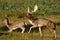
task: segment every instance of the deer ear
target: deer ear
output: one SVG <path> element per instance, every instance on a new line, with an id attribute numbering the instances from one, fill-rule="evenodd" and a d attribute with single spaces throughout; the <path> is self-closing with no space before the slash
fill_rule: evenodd
<path id="1" fill-rule="evenodd" d="M 34 10 L 31 12 L 36 12 L 38 9 L 37 3 L 34 7 Z"/>

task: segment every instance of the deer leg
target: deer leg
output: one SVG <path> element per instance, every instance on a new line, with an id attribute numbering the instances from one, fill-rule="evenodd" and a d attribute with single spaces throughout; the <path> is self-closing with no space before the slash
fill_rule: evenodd
<path id="1" fill-rule="evenodd" d="M 41 27 L 39 27 L 39 31 L 41 36 L 42 36 Z"/>
<path id="2" fill-rule="evenodd" d="M 49 29 L 52 33 L 53 31 L 53 35 L 55 39 L 56 37 L 56 31 L 54 29 L 50 28 Z"/>
<path id="3" fill-rule="evenodd" d="M 56 37 L 56 31 L 55 30 L 53 31 L 54 37 L 55 39 Z"/>
<path id="4" fill-rule="evenodd" d="M 24 27 L 21 27 L 22 31 L 21 33 L 24 33 L 25 29 Z"/>
<path id="5" fill-rule="evenodd" d="M 12 28 L 11 30 L 10 28 L 8 32 L 12 32 Z"/>
<path id="6" fill-rule="evenodd" d="M 30 27 L 28 34 L 29 32 L 30 34 L 31 29 L 36 27 L 37 26 L 34 26 Z"/>
<path id="7" fill-rule="evenodd" d="M 55 28 L 52 28 L 53 35 L 56 40 L 56 32 Z"/>

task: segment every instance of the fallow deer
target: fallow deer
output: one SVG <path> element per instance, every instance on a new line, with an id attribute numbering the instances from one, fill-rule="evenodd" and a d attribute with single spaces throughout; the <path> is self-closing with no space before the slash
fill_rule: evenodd
<path id="1" fill-rule="evenodd" d="M 7 32 L 12 32 L 14 30 L 18 28 L 21 28 L 22 30 L 21 34 L 22 33 L 24 33 L 25 29 L 24 25 L 25 27 L 25 22 L 19 21 L 21 22 L 18 22 L 10 23 L 8 18 L 6 17 L 4 20 L 5 25 L 9 28 L 9 31 Z"/>
<path id="2" fill-rule="evenodd" d="M 42 36 L 41 27 L 47 26 L 45 27 L 47 28 L 51 31 L 52 31 L 55 38 L 56 38 L 56 27 L 55 23 L 50 20 L 43 18 L 34 18 L 32 15 L 32 13 L 37 11 L 38 10 L 38 6 L 36 5 L 35 4 L 34 9 L 31 13 L 28 6 L 28 11 L 26 17 L 28 20 L 33 26 L 31 26 L 28 33 L 30 33 L 31 29 L 37 27 L 39 27 L 39 31 L 41 36 Z"/>

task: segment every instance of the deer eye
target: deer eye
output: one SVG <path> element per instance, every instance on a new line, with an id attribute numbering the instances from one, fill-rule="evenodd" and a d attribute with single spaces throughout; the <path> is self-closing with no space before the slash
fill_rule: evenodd
<path id="1" fill-rule="evenodd" d="M 30 13 L 29 15 L 31 15 Z"/>

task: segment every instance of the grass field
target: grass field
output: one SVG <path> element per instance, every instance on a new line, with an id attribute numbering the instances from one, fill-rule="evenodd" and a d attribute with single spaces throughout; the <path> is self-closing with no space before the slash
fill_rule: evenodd
<path id="1" fill-rule="evenodd" d="M 60 40 L 60 0 L 0 0 L 0 40 L 55 40 L 55 39 L 53 38 L 52 33 L 48 29 L 45 29 L 42 32 L 43 33 L 43 37 L 40 37 L 39 31 L 37 32 L 34 31 L 32 33 L 30 33 L 29 34 L 26 32 L 22 34 L 20 33 L 20 31 L 16 30 L 10 33 L 7 32 L 8 29 L 5 26 L 4 22 L 3 22 L 3 20 L 5 17 L 8 17 L 10 22 L 15 22 L 15 21 L 24 21 L 27 22 L 29 24 L 29 22 L 27 21 L 27 19 L 25 18 L 26 12 L 27 11 L 27 7 L 29 6 L 31 11 L 33 10 L 33 8 L 36 3 L 38 5 L 38 11 L 33 14 L 34 17 L 36 17 L 36 18 L 47 18 L 47 19 L 51 20 L 56 23 L 56 33 L 57 33 L 57 37 L 56 40 Z M 46 11 L 47 11 L 47 12 Z M 46 12 L 46 13 L 45 13 Z"/>

